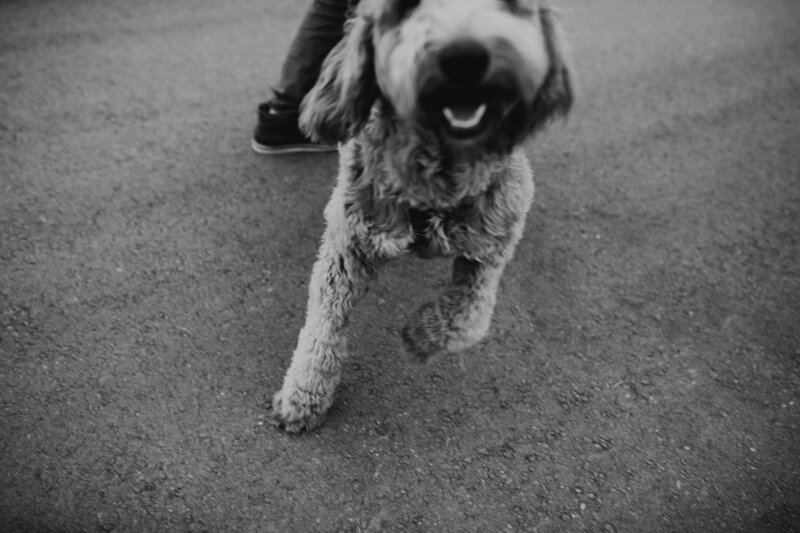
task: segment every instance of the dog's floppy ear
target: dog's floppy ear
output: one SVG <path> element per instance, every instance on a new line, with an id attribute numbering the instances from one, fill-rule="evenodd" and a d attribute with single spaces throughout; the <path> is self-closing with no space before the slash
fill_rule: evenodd
<path id="1" fill-rule="evenodd" d="M 374 68 L 374 50 L 372 42 L 372 20 L 361 14 L 347 21 L 345 28 L 345 36 L 329 54 L 325 60 L 318 81 L 303 101 L 301 108 L 300 125 L 304 132 L 319 141 L 332 144 L 344 141 L 353 136 L 362 128 L 369 118 L 372 106 L 378 95 L 378 91 Z"/>
<path id="2" fill-rule="evenodd" d="M 532 111 L 533 128 L 537 128 L 552 119 L 567 115 L 573 103 L 573 83 L 567 46 L 562 34 L 557 15 L 546 2 L 537 10 L 550 66 L 543 83 L 538 92 Z"/>

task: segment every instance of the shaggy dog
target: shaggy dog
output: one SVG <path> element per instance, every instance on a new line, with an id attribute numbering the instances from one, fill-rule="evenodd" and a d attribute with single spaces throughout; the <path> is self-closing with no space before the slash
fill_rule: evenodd
<path id="1" fill-rule="evenodd" d="M 519 144 L 551 118 L 566 114 L 572 103 L 572 89 L 562 41 L 552 11 L 538 0 L 363 0 L 347 24 L 345 37 L 326 59 L 319 80 L 302 105 L 301 126 L 318 140 L 340 143 L 340 166 L 336 187 L 324 212 L 327 225 L 311 278 L 306 320 L 282 387 L 272 400 L 272 421 L 292 433 L 317 426 L 332 402 L 346 348 L 343 330 L 353 304 L 385 261 L 413 251 L 424 257 L 453 256 L 452 281 L 437 299 L 422 306 L 407 322 L 401 335 L 407 351 L 422 362 L 437 354 L 462 350 L 482 339 L 489 328 L 500 277 L 519 240 L 534 193 L 531 169 Z"/>

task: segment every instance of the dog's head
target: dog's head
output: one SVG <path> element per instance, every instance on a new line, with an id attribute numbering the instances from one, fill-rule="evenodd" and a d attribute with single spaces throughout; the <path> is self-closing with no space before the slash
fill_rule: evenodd
<path id="1" fill-rule="evenodd" d="M 318 82 L 304 101 L 301 125 L 318 139 L 330 142 L 343 141 L 357 134 L 366 123 L 376 100 L 383 100 L 398 120 L 415 128 L 432 133 L 445 149 L 466 154 L 474 151 L 507 150 L 552 118 L 569 112 L 573 99 L 569 68 L 563 42 L 553 11 L 541 0 L 362 0 L 355 17 L 348 21 L 345 37 L 326 59 Z"/>

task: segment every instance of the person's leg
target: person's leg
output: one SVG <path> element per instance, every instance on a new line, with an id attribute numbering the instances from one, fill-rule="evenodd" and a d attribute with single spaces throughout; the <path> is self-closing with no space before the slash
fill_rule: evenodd
<path id="1" fill-rule="evenodd" d="M 301 101 L 314 85 L 320 72 L 322 63 L 330 51 L 342 39 L 348 4 L 348 0 L 314 0 L 303 20 L 292 42 L 283 65 L 279 81 L 273 89 L 274 96 L 272 100 L 276 111 L 296 111 Z"/>
<path id="2" fill-rule="evenodd" d="M 297 125 L 299 106 L 305 96 L 315 84 L 325 57 L 343 36 L 343 28 L 351 0 L 313 0 L 296 33 L 283 64 L 280 79 L 272 89 L 273 97 L 258 106 L 258 125 L 253 135 L 252 146 L 257 153 L 273 154 L 292 152 L 331 150 L 331 148 L 312 142 L 301 133 Z"/>

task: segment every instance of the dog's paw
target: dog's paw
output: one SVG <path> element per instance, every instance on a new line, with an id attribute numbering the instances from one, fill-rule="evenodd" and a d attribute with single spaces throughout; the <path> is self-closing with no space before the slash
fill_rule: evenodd
<path id="1" fill-rule="evenodd" d="M 447 334 L 448 330 L 446 321 L 436 303 L 432 302 L 423 305 L 411 318 L 401 332 L 404 348 L 410 357 L 420 362 L 426 362 L 434 356 L 445 353 L 448 341 Z"/>
<path id="2" fill-rule="evenodd" d="M 289 389 L 285 387 L 274 395 L 272 403 L 271 421 L 273 425 L 291 433 L 297 433 L 314 429 L 321 424 L 324 419 L 324 415 L 333 402 L 333 395 L 327 396 L 315 394 L 297 388 Z"/>

